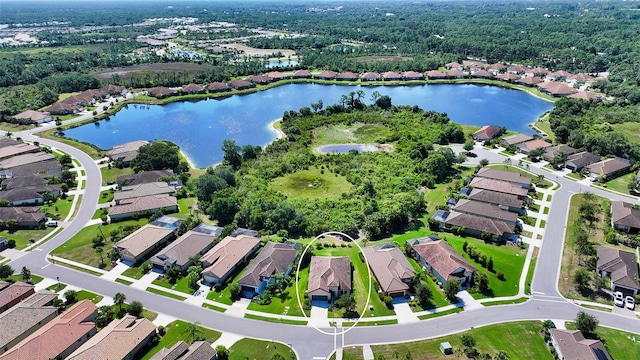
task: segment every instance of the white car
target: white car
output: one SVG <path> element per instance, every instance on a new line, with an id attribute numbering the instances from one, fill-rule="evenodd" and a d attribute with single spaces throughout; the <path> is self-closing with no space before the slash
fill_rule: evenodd
<path id="1" fill-rule="evenodd" d="M 621 307 L 624 307 L 624 298 L 623 294 L 619 291 L 618 291 L 614 293 L 614 305 Z"/>
<path id="2" fill-rule="evenodd" d="M 630 296 L 626 296 L 625 299 L 625 306 L 627 309 L 634 310 L 635 306 L 635 303 L 634 298 Z"/>

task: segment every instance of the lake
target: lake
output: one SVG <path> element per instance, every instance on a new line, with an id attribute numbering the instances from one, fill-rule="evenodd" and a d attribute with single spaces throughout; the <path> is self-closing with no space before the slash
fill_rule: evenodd
<path id="1" fill-rule="evenodd" d="M 276 134 L 269 129 L 269 124 L 281 117 L 284 111 L 301 108 L 322 99 L 324 106 L 340 103 L 340 97 L 352 91 L 363 90 L 365 94 L 363 100 L 369 104 L 373 90 L 391 97 L 393 105 L 417 105 L 424 109 L 447 113 L 452 121 L 462 124 L 475 125 L 489 124 L 506 127 L 510 130 L 531 133 L 529 125 L 534 122 L 544 113 L 552 108 L 553 104 L 522 91 L 491 86 L 468 84 L 430 84 L 410 86 L 367 86 L 306 84 L 285 85 L 245 95 L 236 95 L 218 100 L 212 99 L 207 100 L 174 102 L 164 105 L 140 105 L 130 104 L 106 120 L 100 121 L 98 126 L 92 123 L 64 131 L 66 136 L 95 145 L 102 149 L 109 149 L 115 145 L 135 140 L 168 140 L 176 143 L 195 166 L 201 168 L 221 162 L 223 154 L 220 148 L 224 139 L 234 139 L 238 145 L 265 145 L 276 139 Z"/>

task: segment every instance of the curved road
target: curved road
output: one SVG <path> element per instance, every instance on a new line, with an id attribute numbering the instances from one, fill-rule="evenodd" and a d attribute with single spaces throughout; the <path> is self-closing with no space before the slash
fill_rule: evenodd
<path id="1" fill-rule="evenodd" d="M 77 215 L 64 230 L 39 247 L 10 263 L 15 268 L 28 267 L 35 273 L 51 278 L 59 277 L 61 281 L 100 294 L 111 296 L 118 292 L 124 293 L 129 300 L 139 300 L 149 309 L 218 330 L 256 338 L 279 341 L 291 345 L 302 359 L 325 358 L 334 350 L 334 336 L 323 335 L 312 327 L 286 325 L 234 317 L 133 288 L 48 262 L 46 255 L 78 232 L 92 217 L 98 200 L 101 183 L 101 174 L 99 168 L 89 156 L 72 147 L 52 140 L 36 138 L 26 132 L 15 135 L 61 149 L 79 160 L 86 172 L 87 178 L 84 195 Z M 523 320 L 546 319 L 559 319 L 572 320 L 579 309 L 595 315 L 602 325 L 637 333 L 640 326 L 640 320 L 609 313 L 594 311 L 570 303 L 559 295 L 557 284 L 569 201 L 572 194 L 580 191 L 581 185 L 560 177 L 561 189 L 554 194 L 550 210 L 548 223 L 537 263 L 532 285 L 533 296 L 529 301 L 516 305 L 494 306 L 466 311 L 453 315 L 407 324 L 376 327 L 356 327 L 344 336 L 344 343 L 338 338 L 338 347 L 349 345 L 402 342 L 440 336 L 494 323 Z M 487 158 L 493 163 L 501 163 L 505 157 L 477 148 L 480 158 Z M 588 189 L 595 194 L 610 198 L 629 201 L 628 198 L 593 188 Z M 531 167 L 531 171 L 538 174 L 549 175 L 546 171 Z"/>

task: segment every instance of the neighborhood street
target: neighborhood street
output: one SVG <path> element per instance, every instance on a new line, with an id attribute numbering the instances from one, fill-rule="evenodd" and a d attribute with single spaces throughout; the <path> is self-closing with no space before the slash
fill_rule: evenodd
<path id="1" fill-rule="evenodd" d="M 344 345 L 338 336 L 338 348 L 347 345 L 403 342 L 445 335 L 489 324 L 519 320 L 548 319 L 573 320 L 579 310 L 593 314 L 599 319 L 601 325 L 637 333 L 640 328 L 640 320 L 611 313 L 590 310 L 576 305 L 561 297 L 557 289 L 557 283 L 562 253 L 562 247 L 570 197 L 575 193 L 587 191 L 616 200 L 632 202 L 630 198 L 593 188 L 551 173 L 532 164 L 529 170 L 534 173 L 545 175 L 550 180 L 560 183 L 560 187 L 553 197 L 547 226 L 538 259 L 532 285 L 533 296 L 525 303 L 514 305 L 492 306 L 460 312 L 454 315 L 416 322 L 395 325 L 356 327 L 344 335 Z M 40 246 L 9 263 L 15 270 L 26 266 L 35 274 L 55 279 L 59 277 L 60 281 L 95 293 L 111 296 L 118 292 L 125 293 L 127 300 L 140 300 L 148 309 L 218 330 L 249 337 L 278 341 L 292 346 L 301 359 L 326 358 L 334 349 L 334 336 L 323 335 L 312 327 L 285 325 L 231 316 L 140 290 L 65 267 L 50 263 L 47 259 L 48 253 L 69 239 L 87 224 L 96 210 L 101 185 L 101 173 L 95 161 L 79 150 L 55 141 L 36 137 L 25 131 L 14 136 L 58 148 L 77 158 L 86 173 L 87 182 L 78 214 L 62 231 Z M 502 163 L 505 157 L 494 152 L 477 147 L 474 151 L 479 155 L 473 161 L 486 158 L 493 163 Z"/>

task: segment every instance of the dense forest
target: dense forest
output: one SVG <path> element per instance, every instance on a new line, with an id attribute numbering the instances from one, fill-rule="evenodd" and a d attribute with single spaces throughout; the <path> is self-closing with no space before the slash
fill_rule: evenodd
<path id="1" fill-rule="evenodd" d="M 450 122 L 445 113 L 425 112 L 418 107 L 395 107 L 385 100 L 379 104 L 389 105 L 385 111 L 377 104 L 365 105 L 356 96 L 346 96 L 351 100 L 314 112 L 305 107 L 297 111 L 289 111 L 284 114 L 282 126 L 287 137 L 270 144 L 263 153 L 249 146 L 241 148 L 228 139 L 223 146 L 225 160 L 223 165 L 209 170 L 194 182 L 201 208 L 221 225 L 241 226 L 273 233 L 284 230 L 287 234 L 309 236 L 331 230 L 354 234 L 361 232 L 370 238 L 375 239 L 392 231 L 403 229 L 425 212 L 426 207 L 422 191 L 456 175 L 456 165 L 461 159 L 448 147 L 433 148 L 433 143 L 463 142 L 466 138 L 460 126 Z M 330 127 L 338 124 L 345 125 L 364 124 L 380 126 L 388 130 L 375 142 L 395 145 L 395 152 L 386 151 L 359 153 L 355 150 L 345 154 L 317 154 L 312 149 L 314 129 Z M 308 169 L 317 169 L 321 175 L 315 181 L 323 182 L 326 177 L 345 179 L 351 186 L 347 192 L 328 195 L 322 198 L 288 197 L 270 184 L 277 179 Z"/>

